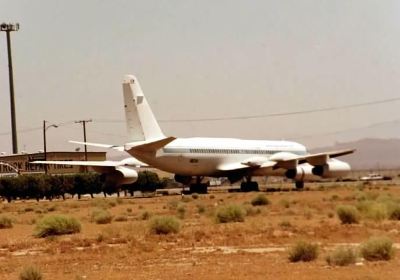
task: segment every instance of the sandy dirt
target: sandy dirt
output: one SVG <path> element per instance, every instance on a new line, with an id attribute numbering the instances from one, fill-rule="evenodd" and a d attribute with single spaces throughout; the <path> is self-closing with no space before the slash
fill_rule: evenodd
<path id="1" fill-rule="evenodd" d="M 271 204 L 252 208 L 257 210 L 251 215 L 246 216 L 244 222 L 221 224 L 215 222 L 215 212 L 222 204 L 241 204 L 244 208 L 253 207 L 249 203 L 258 193 L 211 193 L 194 199 L 187 195 L 184 200 L 179 196 L 168 196 L 148 198 L 105 198 L 59 201 L 20 201 L 0 204 L 1 214 L 13 218 L 13 228 L 0 230 L 0 279 L 16 279 L 25 267 L 33 265 L 40 269 L 45 279 L 297 279 L 400 279 L 400 257 L 398 252 L 391 261 L 368 262 L 359 257 L 356 264 L 344 267 L 330 267 L 324 259 L 335 247 L 344 245 L 356 248 L 371 236 L 388 236 L 394 243 L 397 251 L 400 246 L 400 222 L 387 219 L 379 220 L 364 216 L 359 224 L 342 225 L 335 212 L 336 207 L 341 204 L 357 205 L 364 197 L 378 201 L 388 196 L 394 199 L 400 199 L 400 185 L 367 185 L 347 186 L 342 183 L 322 188 L 316 184 L 310 191 L 265 193 Z M 75 217 L 82 223 L 82 231 L 76 234 L 45 238 L 37 238 L 33 236 L 35 224 L 41 217 L 55 214 L 63 214 Z M 147 211 L 151 215 L 179 215 L 176 206 L 185 208 L 184 218 L 180 217 L 181 229 L 177 234 L 159 235 L 150 232 L 148 220 L 143 220 L 143 213 Z M 288 259 L 288 249 L 298 240 L 310 241 L 319 244 L 319 258 L 311 262 L 290 263 Z M 91 212 L 98 208 L 105 208 L 115 217 L 111 224 L 100 225 L 91 221 Z M 119 222 L 115 218 L 122 216 L 128 220 Z"/>

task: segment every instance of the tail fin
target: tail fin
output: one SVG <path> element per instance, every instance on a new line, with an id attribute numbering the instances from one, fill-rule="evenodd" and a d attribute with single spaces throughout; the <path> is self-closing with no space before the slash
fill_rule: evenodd
<path id="1" fill-rule="evenodd" d="M 126 75 L 123 82 L 123 89 L 124 103 L 127 126 L 128 133 L 130 141 L 144 141 L 165 138 L 147 101 L 136 77 L 132 75 Z"/>

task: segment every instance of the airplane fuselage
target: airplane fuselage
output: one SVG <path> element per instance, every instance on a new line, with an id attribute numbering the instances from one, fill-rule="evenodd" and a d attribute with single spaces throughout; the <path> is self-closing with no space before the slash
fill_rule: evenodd
<path id="1" fill-rule="evenodd" d="M 264 161 L 277 153 L 290 153 L 296 155 L 304 155 L 307 153 L 306 148 L 302 145 L 294 142 L 286 141 L 245 140 L 228 138 L 180 138 L 173 141 L 160 150 L 155 154 L 147 153 L 131 153 L 134 157 L 152 166 L 168 172 L 188 176 L 222 176 L 225 172 L 220 169 L 221 166 L 243 162 L 249 159 L 256 160 L 259 158 Z M 257 170 L 257 175 L 281 175 L 283 170 L 268 168 L 270 169 Z"/>

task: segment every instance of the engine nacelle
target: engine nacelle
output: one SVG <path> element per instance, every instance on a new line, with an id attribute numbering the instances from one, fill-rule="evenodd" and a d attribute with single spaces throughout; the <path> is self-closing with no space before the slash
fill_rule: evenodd
<path id="1" fill-rule="evenodd" d="M 312 166 L 308 164 L 303 164 L 298 166 L 294 169 L 289 169 L 285 172 L 285 176 L 290 179 L 292 179 L 296 181 L 310 181 L 318 179 L 312 172 L 313 166 Z"/>
<path id="2" fill-rule="evenodd" d="M 338 160 L 334 159 L 330 159 L 327 164 L 323 165 L 319 165 L 312 168 L 312 174 L 325 178 L 333 178 L 342 177 L 346 175 L 351 169 L 350 165 L 348 163 Z"/>
<path id="3" fill-rule="evenodd" d="M 131 184 L 137 181 L 138 177 L 138 175 L 137 171 L 128 167 L 122 166 L 118 166 L 111 172 L 109 172 L 104 174 L 105 180 L 106 182 L 117 185 Z"/>

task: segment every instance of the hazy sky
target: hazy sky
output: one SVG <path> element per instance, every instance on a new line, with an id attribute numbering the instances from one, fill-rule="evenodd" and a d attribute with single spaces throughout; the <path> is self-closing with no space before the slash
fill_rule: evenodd
<path id="1" fill-rule="evenodd" d="M 105 143 L 122 144 L 126 139 L 125 123 L 108 121 L 124 119 L 121 82 L 124 74 L 132 73 L 138 77 L 157 118 L 161 120 L 233 117 L 319 109 L 400 97 L 400 1 L 359 0 L 355 1 L 312 0 L 242 1 L 121 1 L 0 0 L 0 21 L 20 22 L 20 31 L 12 34 L 15 85 L 19 149 L 31 152 L 42 149 L 42 132 L 40 128 L 44 119 L 54 123 L 68 123 L 56 129 L 48 129 L 48 150 L 71 150 L 76 147 L 66 141 L 82 139 L 82 127 L 71 121 L 90 118 L 95 121 L 87 125 L 88 141 Z M 236 137 L 251 139 L 292 139 L 312 147 L 332 145 L 336 141 L 349 141 L 369 137 L 391 138 L 399 136 L 399 101 L 384 104 L 309 114 L 256 119 L 185 123 L 181 122 L 161 122 L 165 135 L 185 137 L 193 136 Z M 0 35 L 0 151 L 11 152 L 8 75 L 5 33 Z M 37 129 L 25 133 L 24 129 Z"/>

